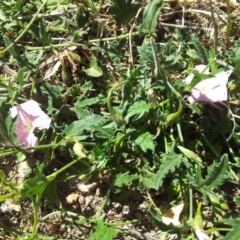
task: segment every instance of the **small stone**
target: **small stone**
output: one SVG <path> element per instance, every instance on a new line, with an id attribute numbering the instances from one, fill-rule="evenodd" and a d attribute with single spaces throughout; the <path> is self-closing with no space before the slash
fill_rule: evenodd
<path id="1" fill-rule="evenodd" d="M 85 197 L 81 195 L 80 195 L 78 199 L 78 201 L 80 205 L 84 205 L 85 203 Z"/>
<path id="2" fill-rule="evenodd" d="M 77 200 L 79 196 L 80 195 L 76 193 L 73 193 L 69 194 L 66 198 L 66 200 L 68 204 L 72 204 L 77 201 Z"/>

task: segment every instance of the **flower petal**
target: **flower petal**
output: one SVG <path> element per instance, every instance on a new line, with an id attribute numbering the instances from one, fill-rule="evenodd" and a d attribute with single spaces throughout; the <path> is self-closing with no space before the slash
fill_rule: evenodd
<path id="1" fill-rule="evenodd" d="M 232 72 L 230 69 L 230 71 L 218 73 L 214 77 L 207 79 L 204 80 L 195 85 L 191 91 L 191 95 L 188 99 L 191 105 L 193 103 L 202 101 L 203 102 L 219 102 L 226 101 L 228 96 L 227 95 L 227 86 L 228 78 Z"/>
<path id="2" fill-rule="evenodd" d="M 18 137 L 19 141 L 19 144 L 25 147 L 34 147 L 38 145 L 38 138 L 32 133 L 34 132 L 23 131 L 25 130 L 21 128 L 17 128 L 15 132 Z"/>
<path id="3" fill-rule="evenodd" d="M 34 128 L 38 128 L 40 130 L 44 129 L 48 129 L 50 126 L 51 122 L 51 118 L 43 112 L 44 113 L 40 114 L 42 115 L 34 119 L 32 123 Z"/>
<path id="4" fill-rule="evenodd" d="M 195 232 L 197 236 L 198 240 L 209 240 L 210 238 L 205 232 L 198 227 L 195 229 Z"/>
<path id="5" fill-rule="evenodd" d="M 17 106 L 11 108 L 10 111 L 12 117 L 14 117 L 18 115 L 15 132 L 18 138 L 19 142 L 19 144 L 23 145 L 25 147 L 34 147 L 38 145 L 38 139 L 34 134 L 33 132 L 35 128 L 41 129 L 48 128 L 50 127 L 51 119 L 51 118 L 42 111 L 37 102 L 33 100 L 30 100 L 26 102 Z M 34 151 L 35 150 L 31 150 L 30 152 Z"/>
<path id="6" fill-rule="evenodd" d="M 183 83 L 188 84 L 190 84 L 192 81 L 194 77 L 194 73 L 193 75 L 192 73 L 188 75 L 183 81 Z M 196 71 L 201 72 L 206 68 L 206 65 L 201 64 L 196 66 L 195 66 L 194 70 L 198 70 Z M 207 68 L 204 72 L 204 74 L 208 74 L 209 72 L 209 68 Z"/>

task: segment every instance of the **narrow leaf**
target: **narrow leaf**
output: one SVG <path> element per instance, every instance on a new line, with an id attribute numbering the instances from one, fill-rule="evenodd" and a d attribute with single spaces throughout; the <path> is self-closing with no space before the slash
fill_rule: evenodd
<path id="1" fill-rule="evenodd" d="M 219 186 L 228 176 L 227 177 L 228 165 L 228 158 L 227 154 L 225 154 L 221 157 L 220 162 L 213 162 L 213 164 L 209 167 L 208 168 L 208 174 L 205 180 L 201 182 L 199 186 L 206 186 L 211 188 L 215 188 Z"/>
<path id="2" fill-rule="evenodd" d="M 164 156 L 163 162 L 156 174 L 155 176 L 154 187 L 157 190 L 162 186 L 163 182 L 163 180 L 168 173 L 171 172 L 173 173 L 180 165 L 182 161 L 182 157 L 181 155 L 173 154 L 166 154 L 162 155 Z"/>
<path id="3" fill-rule="evenodd" d="M 161 9 L 164 6 L 163 1 L 164 0 L 153 0 L 145 7 L 143 15 L 143 21 L 141 26 L 140 27 L 140 35 L 142 32 L 147 33 L 153 33 L 155 30 L 157 23 L 158 16 Z"/>
<path id="4" fill-rule="evenodd" d="M 132 17 L 134 17 L 136 14 L 138 9 L 138 5 L 130 3 L 133 1 L 129 0 L 111 0 L 112 5 L 113 16 L 116 21 L 116 22 L 119 27 L 122 23 L 126 22 L 130 22 Z"/>

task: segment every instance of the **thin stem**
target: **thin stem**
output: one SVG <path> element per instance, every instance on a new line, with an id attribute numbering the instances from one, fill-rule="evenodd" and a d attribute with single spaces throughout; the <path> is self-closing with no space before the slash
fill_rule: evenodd
<path id="1" fill-rule="evenodd" d="M 179 119 L 177 122 L 177 128 L 179 139 L 181 145 L 184 146 L 184 141 L 181 129 L 181 125 Z"/>
<path id="2" fill-rule="evenodd" d="M 157 78 L 159 73 L 159 69 L 158 65 L 159 67 L 157 56 L 157 52 L 155 40 L 152 36 L 151 39 L 151 47 L 152 53 L 154 60 L 154 69 L 153 73 L 154 77 L 155 77 Z"/>
<path id="3" fill-rule="evenodd" d="M 104 3 L 104 0 L 100 0 L 99 7 L 99 11 L 101 9 Z"/>
<path id="4" fill-rule="evenodd" d="M 189 190 L 189 220 L 191 221 L 193 218 L 193 192 L 191 187 Z"/>
<path id="5" fill-rule="evenodd" d="M 51 181 L 55 179 L 57 175 L 61 174 L 63 172 L 67 169 L 72 166 L 78 162 L 79 162 L 80 159 L 78 159 L 80 158 L 76 159 L 66 165 L 60 169 L 53 173 L 48 176 L 47 177 L 48 180 Z"/>
<path id="6" fill-rule="evenodd" d="M 208 140 L 203 133 L 200 133 L 202 137 L 206 143 L 216 156 L 216 157 L 220 157 L 219 153 L 218 152 L 212 145 Z"/>
<path id="7" fill-rule="evenodd" d="M 27 47 L 24 49 L 29 50 L 34 50 L 32 51 L 41 50 L 47 50 L 55 48 L 69 47 L 72 46 L 80 46 L 89 45 L 93 43 L 97 43 L 102 42 L 111 41 L 123 39 L 129 38 L 130 33 L 126 33 L 128 34 L 125 34 L 118 36 L 111 37 L 98 39 L 93 39 L 88 41 L 81 44 L 72 42 L 68 42 L 61 44 L 53 44 L 48 46 L 34 47 Z M 138 36 L 139 34 L 139 32 L 135 32 L 131 33 L 131 36 Z"/>
<path id="8" fill-rule="evenodd" d="M 218 26 L 217 22 L 215 18 L 213 9 L 212 0 L 210 0 L 210 7 L 211 15 L 213 23 L 214 29 L 214 47 L 215 53 L 217 53 L 218 39 Z"/>
<path id="9" fill-rule="evenodd" d="M 13 191 L 7 194 L 1 195 L 0 198 L 0 202 L 13 197 L 16 193 L 17 192 Z"/>
<path id="10" fill-rule="evenodd" d="M 224 231 L 229 232 L 233 230 L 233 228 L 213 228 L 205 231 L 206 233 L 210 233 L 220 231 Z"/>
<path id="11" fill-rule="evenodd" d="M 36 19 L 37 19 L 38 15 L 47 2 L 49 0 L 45 0 L 38 10 L 37 12 L 29 23 L 26 27 L 14 41 L 13 43 L 12 43 L 3 50 L 0 53 L 0 55 L 4 54 L 6 52 L 15 44 L 19 41 L 24 34 L 28 31 L 30 27 Z"/>
<path id="12" fill-rule="evenodd" d="M 229 39 L 230 41 L 229 37 L 230 39 L 230 34 L 232 23 L 230 17 L 231 19 L 230 10 L 231 12 L 230 7 L 230 0 L 227 0 L 226 3 L 227 7 L 226 5 L 227 15 L 227 33 L 226 42 L 227 40 L 226 45 L 226 50 L 229 50 L 230 43 Z"/>
<path id="13" fill-rule="evenodd" d="M 37 213 L 38 207 L 38 203 L 37 205 L 34 201 L 33 205 L 34 217 L 33 228 L 31 237 L 33 240 L 35 236 L 37 231 L 38 221 L 38 211 Z"/>

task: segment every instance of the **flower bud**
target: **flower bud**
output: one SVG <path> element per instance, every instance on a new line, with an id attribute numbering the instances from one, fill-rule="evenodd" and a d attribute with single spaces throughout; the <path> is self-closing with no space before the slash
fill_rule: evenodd
<path id="1" fill-rule="evenodd" d="M 198 228 L 202 229 L 203 227 L 203 220 L 200 214 L 199 216 L 198 213 L 194 218 L 193 223 L 192 224 L 193 228 Z"/>
<path id="2" fill-rule="evenodd" d="M 167 116 L 164 125 L 165 123 L 166 128 L 167 127 L 173 124 L 181 115 L 183 108 L 183 106 L 181 101 L 179 98 L 179 107 L 177 111 L 177 112 L 172 113 Z"/>
<path id="3" fill-rule="evenodd" d="M 86 156 L 84 152 L 83 151 L 83 145 L 79 143 L 75 143 L 73 147 L 73 150 L 76 155 L 80 158 L 86 158 Z"/>
<path id="4" fill-rule="evenodd" d="M 181 146 L 178 146 L 179 150 L 187 157 L 190 159 L 201 163 L 202 161 L 200 157 L 194 152 Z"/>
<path id="5" fill-rule="evenodd" d="M 125 123 L 123 117 L 120 113 L 115 113 L 112 115 L 113 119 L 118 126 L 120 127 L 124 127 L 125 125 Z"/>
<path id="6" fill-rule="evenodd" d="M 155 89 L 150 88 L 148 91 L 148 102 L 153 104 L 156 103 L 156 94 L 154 90 Z"/>

